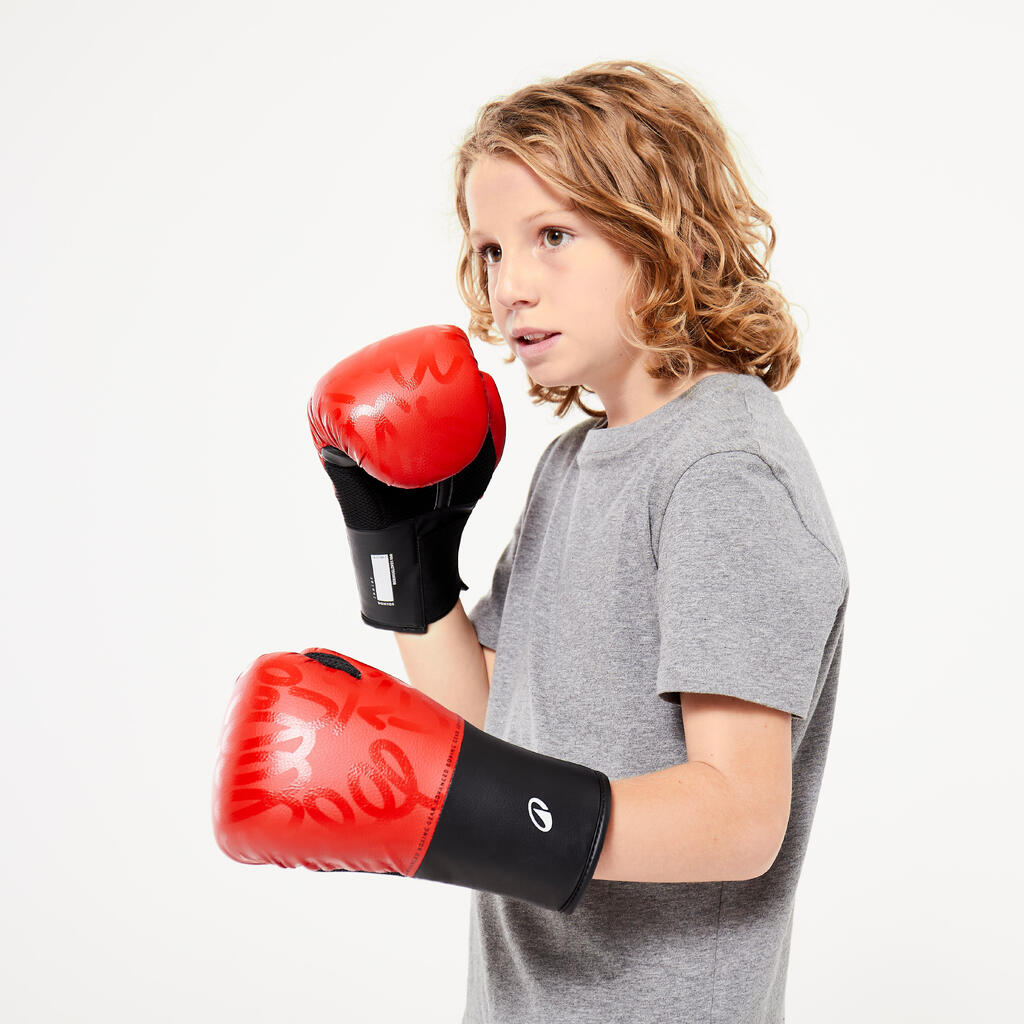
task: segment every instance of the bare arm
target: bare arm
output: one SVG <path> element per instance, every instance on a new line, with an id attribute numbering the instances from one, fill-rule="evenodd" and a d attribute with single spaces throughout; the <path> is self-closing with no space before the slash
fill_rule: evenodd
<path id="1" fill-rule="evenodd" d="M 493 668 L 494 652 L 479 643 L 475 630 L 460 600 L 444 618 L 430 623 L 426 634 L 394 633 L 410 685 L 461 716 L 479 729 L 483 729 Z"/>
<path id="2" fill-rule="evenodd" d="M 788 824 L 791 796 L 791 714 L 730 697 L 698 694 L 680 694 L 689 761 L 659 771 L 612 782 L 612 812 L 607 837 L 594 879 L 653 882 L 690 882 L 746 880 L 767 872 L 779 852 Z"/>

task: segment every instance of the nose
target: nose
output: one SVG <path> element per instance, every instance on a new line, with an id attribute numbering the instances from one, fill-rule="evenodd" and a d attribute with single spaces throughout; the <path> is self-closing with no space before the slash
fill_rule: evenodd
<path id="1" fill-rule="evenodd" d="M 536 270 L 530 254 L 514 255 L 503 250 L 500 262 L 493 272 L 496 277 L 494 288 L 494 297 L 504 307 L 510 309 L 534 305 L 537 300 L 538 283 Z"/>

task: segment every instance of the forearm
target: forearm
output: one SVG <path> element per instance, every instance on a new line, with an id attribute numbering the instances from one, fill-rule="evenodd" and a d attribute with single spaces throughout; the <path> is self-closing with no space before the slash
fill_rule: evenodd
<path id="1" fill-rule="evenodd" d="M 682 763 L 650 774 L 611 781 L 612 812 L 603 850 L 594 879 L 649 882 L 697 882 L 741 880 L 756 877 L 767 870 L 778 851 L 771 822 L 765 821 L 753 801 L 744 799 L 721 772 L 705 762 Z"/>
<path id="2" fill-rule="evenodd" d="M 482 648 L 460 599 L 451 611 L 441 619 L 430 623 L 425 634 L 394 633 L 409 683 L 414 687 L 482 729 L 489 696 L 489 682 Z"/>

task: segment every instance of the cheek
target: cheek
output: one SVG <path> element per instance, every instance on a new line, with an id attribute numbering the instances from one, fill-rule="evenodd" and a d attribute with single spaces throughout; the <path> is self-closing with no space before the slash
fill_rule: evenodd
<path id="1" fill-rule="evenodd" d="M 621 315 L 622 305 L 622 283 L 619 277 L 611 273 L 605 273 L 597 277 L 589 291 L 589 299 L 595 317 L 599 317 L 605 322 L 616 319 Z"/>

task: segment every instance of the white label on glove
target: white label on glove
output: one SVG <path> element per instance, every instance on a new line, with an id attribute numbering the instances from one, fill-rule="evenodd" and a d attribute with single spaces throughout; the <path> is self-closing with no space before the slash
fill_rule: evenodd
<path id="1" fill-rule="evenodd" d="M 378 602 L 383 603 L 394 603 L 394 593 L 392 583 L 391 554 L 371 554 L 371 563 L 373 574 L 375 595 Z"/>

